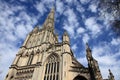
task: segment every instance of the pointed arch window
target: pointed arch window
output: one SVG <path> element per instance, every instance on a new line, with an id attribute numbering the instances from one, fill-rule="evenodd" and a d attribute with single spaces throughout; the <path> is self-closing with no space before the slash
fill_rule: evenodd
<path id="1" fill-rule="evenodd" d="M 45 71 L 44 80 L 59 80 L 59 60 L 58 56 L 57 56 L 53 54 L 53 56 L 52 54 L 49 58 L 48 56 L 48 59 L 45 65 Z"/>

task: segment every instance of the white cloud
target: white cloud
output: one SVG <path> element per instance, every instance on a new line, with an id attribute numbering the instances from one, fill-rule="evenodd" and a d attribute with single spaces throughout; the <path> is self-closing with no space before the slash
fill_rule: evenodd
<path id="1" fill-rule="evenodd" d="M 90 2 L 92 0 L 81 0 L 79 1 L 83 4 L 86 4 Z"/>
<path id="2" fill-rule="evenodd" d="M 113 38 L 111 42 L 112 45 L 120 45 L 120 39 L 118 38 Z"/>
<path id="3" fill-rule="evenodd" d="M 67 30 L 67 31 L 71 36 L 70 37 L 74 36 L 75 32 L 74 31 L 74 27 L 70 26 L 70 25 L 65 23 L 63 28 L 66 30 Z"/>
<path id="4" fill-rule="evenodd" d="M 42 3 L 37 3 L 35 6 L 37 10 L 42 14 L 40 15 L 43 15 L 45 11 L 46 12 L 47 11 L 44 4 Z"/>
<path id="5" fill-rule="evenodd" d="M 63 14 L 64 8 L 62 1 L 58 1 L 60 0 L 56 1 L 56 12 L 58 12 L 61 16 L 62 12 Z"/>
<path id="6" fill-rule="evenodd" d="M 79 27 L 77 30 L 77 34 L 81 34 L 85 32 L 85 29 L 83 27 Z"/>
<path id="7" fill-rule="evenodd" d="M 27 33 L 26 29 L 24 25 L 18 25 L 16 28 L 16 33 L 17 37 L 24 39 Z"/>
<path id="8" fill-rule="evenodd" d="M 95 17 L 91 17 L 85 20 L 86 29 L 87 28 L 91 33 L 93 38 L 94 37 L 98 37 L 96 36 L 100 35 L 101 31 L 102 32 L 101 30 L 102 26 L 95 21 L 97 21 Z"/>
<path id="9" fill-rule="evenodd" d="M 54 8 L 55 0 L 44 0 L 39 2 L 38 2 L 36 6 L 36 7 L 40 13 L 41 13 L 45 12 L 47 9 L 47 8 L 51 9 L 53 6 Z M 44 12 L 42 12 L 42 11 L 43 11 Z"/>
<path id="10" fill-rule="evenodd" d="M 76 14 L 72 11 L 74 10 L 69 8 L 64 12 L 64 14 L 67 18 L 68 19 L 64 21 L 64 25 L 63 28 L 68 31 L 71 36 L 69 37 L 73 37 L 73 35 L 75 39 L 75 30 L 78 26 L 79 23 L 78 22 Z"/>
<path id="11" fill-rule="evenodd" d="M 2 73 L 0 75 L 1 80 L 3 80 L 5 77 L 7 73 L 10 66 L 11 65 L 16 53 L 17 53 L 18 48 L 17 48 L 14 46 L 12 45 L 15 45 L 8 42 L 1 42 L 0 40 L 0 46 L 1 44 L 0 49 L 1 52 L 0 53 L 1 54 L 0 65 L 1 66 L 0 71 L 2 71 Z"/>
<path id="12" fill-rule="evenodd" d="M 55 0 L 44 0 L 43 3 L 50 4 L 55 2 Z"/>
<path id="13" fill-rule="evenodd" d="M 78 12 L 79 11 L 81 13 L 83 13 L 85 10 L 85 8 L 81 5 L 78 4 L 76 8 Z"/>
<path id="14" fill-rule="evenodd" d="M 26 0 L 19 0 L 22 2 L 26 2 Z"/>
<path id="15" fill-rule="evenodd" d="M 88 66 L 87 63 L 88 63 L 86 57 L 81 57 L 77 59 L 81 64 L 87 67 Z"/>
<path id="16" fill-rule="evenodd" d="M 74 0 L 65 0 L 66 2 L 70 3 Z"/>
<path id="17" fill-rule="evenodd" d="M 83 36 L 82 41 L 83 39 L 83 41 L 85 45 L 88 41 L 89 43 L 90 38 L 88 34 L 85 33 Z"/>
<path id="18" fill-rule="evenodd" d="M 110 49 L 108 46 L 102 46 L 104 47 L 100 46 L 95 46 L 94 48 L 93 46 L 92 52 L 94 57 L 97 57 L 105 55 L 108 53 L 109 53 Z M 105 52 L 104 49 L 108 50 Z M 106 44 L 106 43 L 105 42 L 105 44 Z"/>
<path id="19" fill-rule="evenodd" d="M 116 18 L 112 15 L 110 14 L 112 13 L 109 13 L 105 10 L 107 9 L 103 9 L 101 10 L 100 8 L 99 12 L 100 10 L 99 15 L 100 13 L 99 20 L 103 21 L 103 26 L 104 26 L 106 30 L 110 30 L 110 29 L 111 23 L 110 25 L 111 21 L 114 21 L 115 19 Z"/>
<path id="20" fill-rule="evenodd" d="M 93 4 L 89 5 L 89 7 L 90 11 L 91 9 L 91 12 L 97 12 L 97 5 Z"/>
<path id="21" fill-rule="evenodd" d="M 77 27 L 78 25 L 77 17 L 73 10 L 73 9 L 68 8 L 65 12 L 66 13 L 64 13 L 67 18 L 68 22 L 71 26 Z"/>
<path id="22" fill-rule="evenodd" d="M 77 48 L 77 44 L 74 44 L 72 47 L 72 48 L 74 52 Z"/>

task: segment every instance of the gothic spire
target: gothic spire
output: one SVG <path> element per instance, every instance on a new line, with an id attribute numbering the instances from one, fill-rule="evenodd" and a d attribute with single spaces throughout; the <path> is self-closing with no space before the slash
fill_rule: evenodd
<path id="1" fill-rule="evenodd" d="M 43 28 L 51 30 L 54 30 L 54 12 L 55 14 L 54 8 L 52 8 L 45 21 L 43 26 L 45 26 Z"/>

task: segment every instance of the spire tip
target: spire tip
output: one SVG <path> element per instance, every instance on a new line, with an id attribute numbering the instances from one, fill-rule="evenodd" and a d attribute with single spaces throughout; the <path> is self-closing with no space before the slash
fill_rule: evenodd
<path id="1" fill-rule="evenodd" d="M 86 44 L 86 49 L 88 49 L 89 48 L 88 41 Z"/>

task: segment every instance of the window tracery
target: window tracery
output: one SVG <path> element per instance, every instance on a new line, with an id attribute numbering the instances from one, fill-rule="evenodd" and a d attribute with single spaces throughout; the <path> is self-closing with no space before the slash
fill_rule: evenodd
<path id="1" fill-rule="evenodd" d="M 53 55 L 50 56 L 47 61 L 45 65 L 45 71 L 44 80 L 59 80 L 59 60 L 58 56 L 57 56 L 53 54 Z"/>

